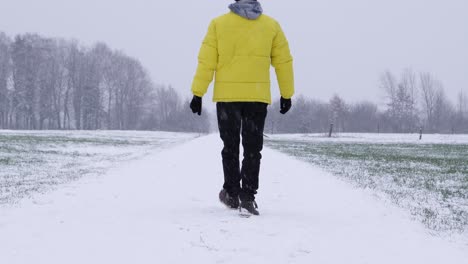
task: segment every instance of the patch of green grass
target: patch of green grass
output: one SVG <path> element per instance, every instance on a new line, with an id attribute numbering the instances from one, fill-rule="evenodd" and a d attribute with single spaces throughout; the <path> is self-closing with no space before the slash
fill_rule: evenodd
<path id="1" fill-rule="evenodd" d="M 13 163 L 11 162 L 13 162 L 11 158 L 0 158 L 0 165 L 8 165 Z"/>
<path id="2" fill-rule="evenodd" d="M 144 141 L 132 141 L 124 139 L 115 138 L 91 137 L 77 137 L 55 136 L 27 135 L 2 135 L 0 138 L 0 145 L 5 144 L 22 144 L 26 142 L 31 145 L 40 144 L 59 144 L 63 143 L 74 144 L 106 145 L 116 146 L 135 145 L 143 145 L 149 143 Z"/>
<path id="3" fill-rule="evenodd" d="M 374 188 L 398 204 L 409 207 L 410 211 L 417 216 L 430 228 L 434 230 L 464 230 L 468 225 L 468 145 L 458 144 L 414 144 L 331 142 L 321 141 L 267 140 L 266 145 L 319 166 L 332 173 L 340 176 L 363 188 Z"/>

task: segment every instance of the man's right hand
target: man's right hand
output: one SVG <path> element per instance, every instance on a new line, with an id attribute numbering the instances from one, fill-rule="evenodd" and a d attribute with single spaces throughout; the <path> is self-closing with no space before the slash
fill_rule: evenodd
<path id="1" fill-rule="evenodd" d="M 194 95 L 194 96 L 190 104 L 190 107 L 193 113 L 198 113 L 199 117 L 201 115 L 202 109 L 202 98 Z"/>
<path id="2" fill-rule="evenodd" d="M 282 97 L 281 96 L 280 105 L 280 113 L 284 115 L 285 114 L 289 111 L 292 105 L 292 103 L 291 99 L 286 99 Z"/>

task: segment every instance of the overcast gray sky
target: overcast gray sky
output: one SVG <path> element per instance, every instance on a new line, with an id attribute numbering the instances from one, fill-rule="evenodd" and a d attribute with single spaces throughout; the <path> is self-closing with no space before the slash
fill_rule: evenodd
<path id="1" fill-rule="evenodd" d="M 468 92 L 468 0 L 329 0 L 325 1 L 303 0 L 263 0 L 265 13 L 274 17 L 281 23 L 289 39 L 295 62 L 297 92 L 308 96 L 328 100 L 335 92 L 352 101 L 366 99 L 381 102 L 382 94 L 378 87 L 379 74 L 388 69 L 398 74 L 407 66 L 417 71 L 430 71 L 444 83 L 449 98 L 455 100 L 457 92 L 463 89 Z M 12 36 L 17 33 L 34 32 L 51 37 L 74 38 L 88 45 L 100 41 L 139 59 L 149 71 L 156 83 L 171 84 L 185 96 L 189 96 L 191 83 L 196 67 L 198 50 L 210 20 L 228 11 L 229 0 L 78 0 L 74 1 L 60 0 L 1 0 L 0 30 Z M 274 81 L 273 90 L 278 90 Z"/>

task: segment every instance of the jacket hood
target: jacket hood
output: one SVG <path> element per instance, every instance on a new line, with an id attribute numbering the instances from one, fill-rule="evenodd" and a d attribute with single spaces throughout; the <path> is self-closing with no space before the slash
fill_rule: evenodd
<path id="1" fill-rule="evenodd" d="M 250 20 L 255 20 L 261 16 L 263 12 L 263 10 L 260 3 L 255 0 L 241 0 L 234 3 L 229 6 L 230 10 L 236 14 Z"/>

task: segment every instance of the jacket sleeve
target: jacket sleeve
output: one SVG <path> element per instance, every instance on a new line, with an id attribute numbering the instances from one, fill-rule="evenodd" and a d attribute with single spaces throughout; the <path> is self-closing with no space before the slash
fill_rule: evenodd
<path id="1" fill-rule="evenodd" d="M 196 73 L 193 82 L 192 87 L 192 91 L 194 95 L 201 97 L 206 93 L 208 88 L 210 84 L 213 80 L 214 72 L 216 69 L 218 61 L 218 56 L 217 41 L 215 21 L 212 21 L 209 26 L 209 28 L 201 47 L 198 58 L 198 65 Z"/>
<path id="2" fill-rule="evenodd" d="M 285 35 L 279 24 L 277 24 L 277 34 L 273 41 L 273 44 L 271 56 L 272 60 L 272 64 L 275 69 L 280 90 L 281 96 L 286 99 L 290 99 L 294 94 L 294 83 L 293 62 L 293 58 L 290 52 L 289 45 Z"/>

